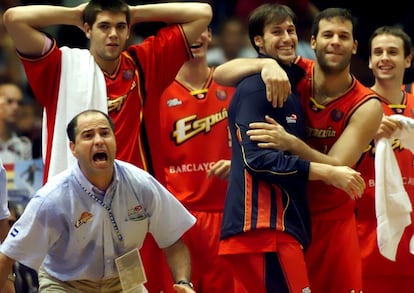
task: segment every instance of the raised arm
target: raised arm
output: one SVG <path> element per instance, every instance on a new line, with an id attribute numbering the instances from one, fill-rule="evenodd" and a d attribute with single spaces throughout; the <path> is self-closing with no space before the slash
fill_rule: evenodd
<path id="1" fill-rule="evenodd" d="M 23 54 L 31 56 L 39 56 L 44 50 L 44 35 L 41 29 L 54 25 L 72 25 L 83 29 L 83 12 L 86 4 L 82 4 L 76 7 L 72 7 L 41 5 L 35 5 L 17 6 L 9 9 L 4 13 L 3 20 L 8 32 L 12 38 L 18 51 Z M 142 22 L 159 21 L 169 23 L 177 23 L 182 24 L 183 30 L 189 43 L 194 42 L 211 21 L 212 15 L 212 10 L 210 5 L 206 3 L 191 2 L 175 3 L 167 3 L 153 4 L 130 6 L 131 16 L 131 24 Z"/>
<path id="2" fill-rule="evenodd" d="M 328 154 L 322 153 L 310 147 L 303 141 L 288 133 L 275 121 L 269 117 L 265 118 L 267 123 L 259 122 L 250 124 L 250 129 L 247 133 L 253 141 L 257 141 L 259 146 L 263 148 L 271 148 L 289 151 L 294 154 L 304 159 L 314 162 L 324 163 L 338 166 L 342 165 L 347 166 L 352 166 L 357 162 L 364 150 L 375 137 L 378 129 L 380 125 L 383 113 L 380 101 L 376 99 L 371 99 L 360 106 L 352 116 L 346 128 L 340 137 L 331 148 Z"/>
<path id="3" fill-rule="evenodd" d="M 212 8 L 208 3 L 194 2 L 169 2 L 171 3 L 150 4 L 144 5 L 130 6 L 131 14 L 131 23 L 158 21 L 169 23 L 180 23 L 189 43 L 195 42 L 200 35 L 206 28 L 209 24 L 212 18 Z"/>
<path id="4" fill-rule="evenodd" d="M 261 126 L 252 130 L 248 130 L 247 133 L 251 140 L 260 142 L 256 145 L 265 150 L 270 148 L 279 152 L 273 152 L 273 159 L 264 160 L 264 155 L 257 160 L 257 156 L 255 156 L 259 165 L 254 166 L 255 169 L 261 169 L 262 165 L 267 161 L 272 165 L 278 162 L 275 166 L 283 166 L 282 162 L 287 160 L 288 156 L 281 152 L 281 150 L 289 150 L 293 153 L 296 148 L 300 149 L 303 153 L 298 156 L 292 156 L 291 159 L 293 161 L 297 160 L 297 157 L 310 161 L 309 180 L 320 180 L 326 183 L 344 191 L 353 199 L 361 196 L 365 188 L 365 183 L 360 173 L 347 166 L 335 166 L 328 163 L 332 161 L 336 158 L 332 158 L 328 155 L 323 154 L 311 148 L 301 140 L 295 136 L 286 132 L 283 128 L 272 119 L 267 116 L 266 120 L 271 123 L 260 122 L 256 122 L 249 125 Z M 321 161 L 325 161 L 325 163 L 320 163 L 304 158 L 307 155 L 313 157 L 317 157 Z M 249 158 L 249 151 L 245 149 L 246 157 Z M 266 173 L 263 173 L 259 176 L 266 176 Z M 272 167 L 271 170 L 274 171 L 276 167 Z M 259 150 L 254 153 L 260 154 Z M 270 157 L 271 153 L 266 156 Z M 272 180 L 270 176 L 268 180 Z"/>
<path id="5" fill-rule="evenodd" d="M 330 158 L 335 158 L 334 162 L 340 165 L 354 166 L 371 141 L 371 140 L 375 138 L 383 116 L 383 111 L 380 100 L 375 99 L 371 99 L 360 106 L 351 117 L 349 122 L 344 131 L 340 137 L 330 150 L 328 154 Z"/>
<path id="6" fill-rule="evenodd" d="M 273 107 L 282 107 L 288 96 L 291 92 L 291 86 L 287 74 L 279 65 L 276 60 L 269 58 L 236 58 L 218 66 L 213 73 L 213 79 L 219 83 L 228 86 L 234 86 L 242 79 L 247 76 L 257 73 L 261 73 L 262 78 L 266 86 L 267 101 L 272 102 Z"/>
<path id="7" fill-rule="evenodd" d="M 3 18 L 4 24 L 9 34 L 13 40 L 16 48 L 22 54 L 30 56 L 40 56 L 44 49 L 45 40 L 44 34 L 41 30 L 49 26 L 56 25 L 73 25 L 81 28 L 83 24 L 82 15 L 84 4 L 76 7 L 51 6 L 47 5 L 36 5 L 18 6 L 10 8 L 4 13 Z"/>

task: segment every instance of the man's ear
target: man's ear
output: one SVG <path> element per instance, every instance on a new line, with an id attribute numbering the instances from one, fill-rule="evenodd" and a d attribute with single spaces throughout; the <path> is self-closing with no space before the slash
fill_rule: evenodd
<path id="1" fill-rule="evenodd" d="M 90 39 L 91 32 L 91 28 L 88 23 L 85 22 L 83 26 L 83 29 L 87 38 Z"/>
<path id="2" fill-rule="evenodd" d="M 76 157 L 75 144 L 74 142 L 70 141 L 69 143 L 69 147 L 73 155 Z"/>
<path id="3" fill-rule="evenodd" d="M 354 41 L 353 50 L 352 51 L 353 55 L 356 55 L 358 46 L 358 41 L 356 40 Z"/>
<path id="4" fill-rule="evenodd" d="M 260 49 L 263 48 L 263 37 L 259 35 L 258 35 L 256 36 L 255 36 L 253 40 L 254 40 L 255 45 Z"/>
<path id="5" fill-rule="evenodd" d="M 409 54 L 405 59 L 406 66 L 404 67 L 406 68 L 410 68 L 412 63 L 412 56 L 413 58 L 412 54 Z"/>
<path id="6" fill-rule="evenodd" d="M 316 46 L 316 38 L 313 36 L 311 36 L 310 45 L 313 50 L 315 50 Z"/>

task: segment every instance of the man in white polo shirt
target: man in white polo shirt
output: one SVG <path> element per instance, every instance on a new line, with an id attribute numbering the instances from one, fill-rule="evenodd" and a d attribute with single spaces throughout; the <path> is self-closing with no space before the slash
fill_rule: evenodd
<path id="1" fill-rule="evenodd" d="M 159 246 L 164 250 L 175 282 L 174 289 L 178 292 L 194 292 L 190 281 L 191 269 L 191 262 L 188 250 L 181 240 L 181 235 L 197 221 L 181 204 L 178 200 L 147 172 L 123 161 L 115 160 L 116 148 L 113 122 L 105 113 L 95 110 L 87 110 L 77 115 L 68 123 L 67 130 L 70 150 L 77 160 L 73 166 L 51 178 L 45 186 L 38 190 L 26 207 L 22 215 L 14 225 L 0 249 L 0 291 L 15 260 L 39 271 L 39 292 L 103 292 L 120 292 L 125 289 L 122 271 L 115 260 L 121 256 L 140 248 L 147 233 L 151 233 Z M 138 253 L 134 259 L 138 261 L 129 269 L 135 271 L 140 265 Z M 142 284 L 137 284 L 135 292 L 148 292 Z"/>

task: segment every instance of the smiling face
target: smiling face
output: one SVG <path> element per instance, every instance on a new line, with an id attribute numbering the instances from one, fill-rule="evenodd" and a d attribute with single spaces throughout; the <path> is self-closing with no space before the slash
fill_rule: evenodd
<path id="1" fill-rule="evenodd" d="M 285 64 L 290 64 L 294 59 L 296 55 L 296 50 L 298 42 L 298 38 L 295 26 L 292 19 L 288 18 L 280 23 L 270 23 L 265 26 L 263 30 L 263 36 L 256 36 L 254 39 L 255 44 L 259 50 L 259 53 L 272 57 Z"/>
<path id="2" fill-rule="evenodd" d="M 396 80 L 402 84 L 404 73 L 406 68 L 410 67 L 412 55 L 405 56 L 404 43 L 402 38 L 389 34 L 380 34 L 373 38 L 371 42 L 371 50 L 369 60 L 369 67 L 372 71 L 375 77 L 380 80 Z"/>
<path id="3" fill-rule="evenodd" d="M 207 53 L 208 47 L 212 39 L 212 35 L 211 30 L 210 28 L 206 28 L 206 29 L 199 37 L 195 42 L 191 44 L 191 51 L 193 55 L 194 59 L 204 59 Z"/>
<path id="4" fill-rule="evenodd" d="M 103 175 L 108 178 L 112 177 L 114 163 L 116 151 L 116 146 L 115 135 L 107 118 L 102 113 L 96 112 L 87 112 L 77 117 L 75 128 L 75 140 L 70 142 L 70 148 L 73 154 L 78 160 L 80 168 L 86 177 L 92 182 L 93 182 L 92 178 L 98 177 Z"/>
<path id="5" fill-rule="evenodd" d="M 312 36 L 311 41 L 311 46 L 315 51 L 315 53 L 318 63 L 323 70 L 331 72 L 340 72 L 348 69 L 353 54 L 356 54 L 357 48 L 357 42 L 353 36 L 353 25 L 351 21 L 343 19 L 339 17 L 334 17 L 329 19 L 321 19 L 319 23 L 319 30 L 316 36 Z"/>

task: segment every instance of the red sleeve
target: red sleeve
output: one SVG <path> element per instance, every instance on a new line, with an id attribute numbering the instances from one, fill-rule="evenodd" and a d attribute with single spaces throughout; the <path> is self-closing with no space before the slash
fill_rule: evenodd
<path id="1" fill-rule="evenodd" d="M 37 101 L 46 109 L 47 119 L 47 127 L 48 131 L 47 138 L 47 145 L 51 145 L 53 138 L 54 123 L 56 115 L 57 101 L 58 97 L 61 72 L 61 52 L 55 42 L 48 53 L 38 58 L 31 58 L 20 55 L 19 56 L 23 64 L 29 84 Z M 51 149 L 47 147 L 44 159 L 45 165 L 43 180 L 43 182 L 46 182 L 49 168 Z"/>
<path id="2" fill-rule="evenodd" d="M 20 55 L 19 56 L 23 64 L 29 84 L 38 102 L 49 110 L 49 108 L 56 108 L 57 99 L 59 88 L 61 68 L 61 52 L 55 42 L 49 52 L 39 58 L 30 58 Z"/>
<path id="3" fill-rule="evenodd" d="M 184 62 L 193 57 L 183 31 L 180 25 L 173 25 L 160 29 L 156 36 L 151 36 L 145 39 L 141 44 L 131 46 L 127 49 L 130 51 L 135 51 L 140 64 L 143 70 L 145 78 L 145 87 L 147 94 L 147 99 L 152 97 L 159 98 L 164 90 L 170 83 L 174 81 L 176 75 Z"/>
<path id="4" fill-rule="evenodd" d="M 298 56 L 294 61 L 294 63 L 301 67 L 306 73 L 310 73 L 312 71 L 314 63 L 314 60 L 309 59 L 302 56 Z"/>

